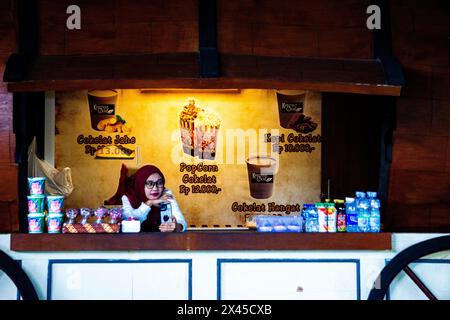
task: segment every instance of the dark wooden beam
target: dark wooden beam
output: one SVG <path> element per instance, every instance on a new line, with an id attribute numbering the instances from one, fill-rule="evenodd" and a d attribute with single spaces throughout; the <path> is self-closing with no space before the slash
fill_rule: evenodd
<path id="1" fill-rule="evenodd" d="M 200 76 L 204 78 L 216 77 L 220 77 L 219 54 L 217 48 L 217 0 L 199 0 L 198 4 L 199 6 L 199 47 L 200 69 Z"/>
<path id="2" fill-rule="evenodd" d="M 44 142 L 45 114 L 44 110 L 45 106 L 45 92 L 28 92 L 26 93 L 14 93 L 13 98 L 13 129 L 16 139 L 15 161 L 18 165 L 18 173 L 19 227 L 19 232 L 28 232 L 27 212 L 28 212 L 27 202 L 28 188 L 28 149 L 34 137 L 36 137 L 37 149 L 36 151 L 39 158 L 43 158 L 44 150 Z"/>
<path id="3" fill-rule="evenodd" d="M 16 0 L 17 25 L 18 33 L 17 37 L 18 41 L 18 53 L 12 54 L 9 58 L 4 71 L 3 81 L 8 82 L 25 80 L 28 74 L 28 71 L 38 54 L 39 47 L 38 38 L 38 9 L 37 0 Z"/>
<path id="4" fill-rule="evenodd" d="M 390 0 L 372 0 L 371 3 L 378 6 L 381 12 L 381 29 L 375 29 L 373 32 L 373 55 L 375 59 L 379 60 L 382 65 L 385 79 L 385 84 L 401 87 L 405 85 L 405 80 L 401 66 L 398 60 L 393 56 L 390 5 Z M 382 215 L 381 219 L 383 224 L 388 221 L 386 215 L 388 200 L 389 171 L 392 160 L 393 138 L 393 133 L 396 127 L 396 100 L 387 98 L 383 100 L 383 106 L 379 106 L 382 117 L 380 136 L 380 158 L 379 175 L 378 192 L 382 207 L 381 213 Z M 385 228 L 389 229 L 390 225 L 384 225 Z"/>
<path id="5" fill-rule="evenodd" d="M 392 45 L 392 35 L 390 19 L 391 19 L 390 10 L 390 0 L 373 0 L 372 4 L 379 6 L 381 13 L 381 29 L 375 29 L 373 32 L 373 52 L 374 58 L 379 59 L 383 65 L 385 76 L 386 84 L 393 85 L 404 86 L 405 81 L 401 66 L 397 59 L 393 56 Z"/>
<path id="6" fill-rule="evenodd" d="M 13 98 L 13 131 L 16 137 L 16 141 L 15 162 L 19 165 L 18 172 L 19 220 L 19 230 L 22 232 L 28 232 L 27 213 L 27 202 L 28 186 L 27 182 L 28 172 L 28 147 L 34 136 L 37 138 L 38 153 L 42 158 L 44 143 L 44 131 L 45 123 L 44 114 L 45 96 L 44 92 L 33 92 L 31 93 L 14 93 Z M 6 65 L 2 81 L 9 82 L 25 81 L 28 77 L 29 73 L 38 56 L 39 45 L 38 40 L 38 0 L 17 0 L 15 8 L 17 25 L 18 52 L 11 55 Z"/>
<path id="7" fill-rule="evenodd" d="M 83 55 L 39 56 L 29 71 L 29 76 L 26 81 L 12 82 L 8 84 L 8 90 L 15 92 L 34 91 L 73 91 L 94 88 L 116 88 L 129 89 L 152 88 L 234 89 L 249 88 L 272 89 L 299 89 L 329 92 L 345 92 L 381 95 L 399 95 L 401 87 L 384 84 L 384 76 L 381 63 L 377 60 L 333 59 L 286 57 L 269 57 L 249 55 L 220 54 L 221 76 L 212 78 L 200 78 L 198 73 L 199 67 L 198 53 L 168 53 L 166 54 L 116 55 Z"/>
<path id="8" fill-rule="evenodd" d="M 382 104 L 379 109 L 381 122 L 380 127 L 379 145 L 380 147 L 379 170 L 378 193 L 381 204 L 381 220 L 385 229 L 390 229 L 390 226 L 385 224 L 389 221 L 386 217 L 388 202 L 389 172 L 393 154 L 393 135 L 396 128 L 396 99 L 393 97 L 384 97 L 382 100 Z"/>

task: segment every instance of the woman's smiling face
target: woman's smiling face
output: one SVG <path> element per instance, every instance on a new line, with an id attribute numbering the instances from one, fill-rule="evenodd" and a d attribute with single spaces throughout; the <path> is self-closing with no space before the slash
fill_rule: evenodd
<path id="1" fill-rule="evenodd" d="M 164 187 L 161 175 L 157 173 L 152 173 L 146 180 L 145 187 L 145 193 L 146 197 L 150 200 L 155 200 L 160 198 L 163 192 L 164 188 Z"/>

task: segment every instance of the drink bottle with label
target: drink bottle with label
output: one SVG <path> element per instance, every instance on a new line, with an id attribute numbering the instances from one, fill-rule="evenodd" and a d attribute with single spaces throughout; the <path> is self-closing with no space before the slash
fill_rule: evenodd
<path id="1" fill-rule="evenodd" d="M 356 205 L 358 220 L 358 231 L 361 232 L 369 232 L 370 230 L 369 220 L 370 216 L 369 209 L 370 206 L 369 201 L 364 192 L 357 191 L 356 194 Z"/>
<path id="2" fill-rule="evenodd" d="M 327 216 L 327 232 L 336 232 L 337 226 L 337 214 L 336 210 L 335 205 L 334 203 L 325 203 L 326 212 Z"/>
<path id="3" fill-rule="evenodd" d="M 344 200 L 336 199 L 334 200 L 337 214 L 337 232 L 346 232 L 346 211 L 344 203 Z"/>
<path id="4" fill-rule="evenodd" d="M 380 232 L 381 227 L 380 220 L 380 202 L 378 198 L 377 197 L 377 192 L 369 192 L 368 190 L 367 194 L 369 202 L 370 207 L 369 208 L 370 217 L 369 218 L 369 222 L 370 232 Z"/>

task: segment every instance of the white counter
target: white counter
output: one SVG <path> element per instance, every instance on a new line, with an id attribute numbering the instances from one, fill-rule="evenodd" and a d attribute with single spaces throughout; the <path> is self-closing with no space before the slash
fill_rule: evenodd
<path id="1" fill-rule="evenodd" d="M 41 299 L 204 299 L 208 300 L 223 299 L 275 299 L 366 299 L 375 278 L 388 261 L 402 250 L 414 244 L 443 234 L 393 234 L 393 250 L 323 251 L 308 250 L 294 251 L 137 251 L 45 252 L 15 252 L 10 250 L 10 235 L 4 233 L 0 238 L 0 249 L 19 262 L 32 281 Z M 439 299 L 450 299 L 450 251 L 444 251 L 429 257 L 421 262 L 410 265 L 417 274 Z M 388 298 L 393 299 L 424 299 L 425 295 L 404 275 L 400 275 L 392 286 Z M 18 299 L 17 290 L 12 281 L 0 271 L 0 299 Z"/>

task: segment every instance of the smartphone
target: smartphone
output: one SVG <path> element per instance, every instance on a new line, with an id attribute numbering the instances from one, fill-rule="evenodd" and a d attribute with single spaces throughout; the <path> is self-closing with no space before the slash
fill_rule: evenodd
<path id="1" fill-rule="evenodd" d="M 161 206 L 160 207 L 161 223 L 171 223 L 172 221 L 172 208 L 170 203 L 163 203 L 159 205 Z"/>

